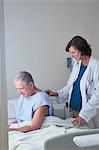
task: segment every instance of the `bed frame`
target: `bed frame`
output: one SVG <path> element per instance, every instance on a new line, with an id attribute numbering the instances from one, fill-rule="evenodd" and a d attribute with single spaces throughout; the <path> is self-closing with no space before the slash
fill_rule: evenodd
<path id="1" fill-rule="evenodd" d="M 46 141 L 44 146 L 44 150 L 99 150 L 99 144 L 94 146 L 86 147 L 83 148 L 78 146 L 73 142 L 73 138 L 78 135 L 79 136 L 80 134 L 80 136 L 82 135 L 95 134 L 99 133 L 99 129 L 91 129 L 88 131 L 83 131 L 71 133 L 67 133 L 64 135 L 58 136 L 50 139 Z"/>

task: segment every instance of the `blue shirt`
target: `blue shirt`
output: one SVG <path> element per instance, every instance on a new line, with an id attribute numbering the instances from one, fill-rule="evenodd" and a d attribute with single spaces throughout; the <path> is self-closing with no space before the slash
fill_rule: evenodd
<path id="1" fill-rule="evenodd" d="M 45 105 L 49 106 L 49 114 L 47 115 L 52 115 L 53 111 L 53 107 L 49 96 L 44 92 L 39 92 L 33 95 L 28 97 L 24 97 L 21 95 L 18 100 L 17 106 L 17 110 L 16 115 L 17 113 L 17 118 L 18 122 L 29 121 L 31 121 L 33 117 L 36 110 L 37 109 L 42 106 L 46 106 Z"/>
<path id="2" fill-rule="evenodd" d="M 70 101 L 70 108 L 72 108 L 72 110 L 76 111 L 80 111 L 82 107 L 82 99 L 80 89 L 80 81 L 85 70 L 86 70 L 87 66 L 84 66 L 82 63 L 81 65 L 78 77 L 74 83 L 73 86 L 73 88 Z"/>

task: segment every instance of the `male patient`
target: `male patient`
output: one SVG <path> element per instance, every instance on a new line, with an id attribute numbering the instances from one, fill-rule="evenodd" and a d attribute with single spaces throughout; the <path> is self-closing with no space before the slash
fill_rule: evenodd
<path id="1" fill-rule="evenodd" d="M 34 84 L 34 82 L 32 77 L 30 73 L 25 71 L 23 71 L 18 73 L 15 79 L 15 84 L 16 88 L 20 94 L 20 96 L 18 100 L 17 107 L 16 115 L 17 121 L 20 125 L 20 123 L 26 121 L 30 121 L 32 122 L 31 125 L 26 125 L 22 127 L 16 128 L 9 128 L 9 131 L 14 131 L 27 132 L 39 129 L 41 126 L 46 115 L 52 115 L 53 108 L 49 97 L 46 93 L 37 88 Z"/>

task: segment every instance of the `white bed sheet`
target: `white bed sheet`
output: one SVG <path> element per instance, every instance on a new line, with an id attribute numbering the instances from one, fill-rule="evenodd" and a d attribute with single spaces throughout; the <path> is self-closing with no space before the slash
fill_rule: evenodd
<path id="1" fill-rule="evenodd" d="M 9 150 L 44 150 L 44 144 L 47 139 L 57 136 L 57 132 L 59 136 L 60 135 L 64 134 L 65 130 L 65 129 L 61 127 L 62 128 L 57 127 L 52 125 L 53 126 L 51 126 L 38 130 L 27 133 L 15 132 L 16 131 L 9 132 Z"/>
<path id="2" fill-rule="evenodd" d="M 44 150 L 44 144 L 47 140 L 57 136 L 66 134 L 68 129 L 68 133 L 70 128 L 71 129 L 73 126 L 72 121 L 73 119 L 71 118 L 64 120 L 57 117 L 51 116 L 48 117 L 47 116 L 43 124 L 41 129 L 39 130 L 34 131 L 26 133 L 23 133 L 15 131 L 10 131 L 9 134 L 9 150 Z M 30 124 L 30 122 L 26 122 L 23 124 L 20 125 L 23 126 L 28 124 Z M 73 132 L 78 130 L 77 128 L 73 128 Z M 14 125 L 15 127 L 19 127 L 15 124 Z M 80 129 L 83 130 L 85 129 Z"/>

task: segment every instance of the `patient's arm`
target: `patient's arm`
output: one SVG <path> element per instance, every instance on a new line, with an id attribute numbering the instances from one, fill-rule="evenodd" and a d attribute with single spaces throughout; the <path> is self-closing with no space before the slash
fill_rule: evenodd
<path id="1" fill-rule="evenodd" d="M 40 129 L 41 126 L 45 117 L 48 113 L 48 106 L 46 105 L 47 106 L 42 106 L 40 107 L 36 110 L 32 120 L 32 124 L 30 125 L 25 126 L 20 128 L 10 128 L 7 130 L 12 131 L 16 131 L 25 132 L 23 133 L 35 130 Z"/>

